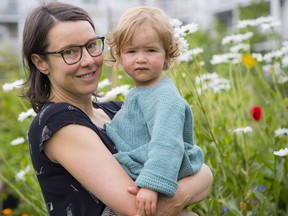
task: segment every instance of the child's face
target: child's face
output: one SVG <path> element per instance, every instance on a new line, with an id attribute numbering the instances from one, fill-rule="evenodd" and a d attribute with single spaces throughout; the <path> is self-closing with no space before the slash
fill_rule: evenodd
<path id="1" fill-rule="evenodd" d="M 125 45 L 121 51 L 121 55 L 120 62 L 124 69 L 127 74 L 134 79 L 136 87 L 147 87 L 152 86 L 156 84 L 160 81 L 163 76 L 163 69 L 164 65 L 168 60 L 162 43 L 155 29 L 148 25 L 142 25 L 134 35 L 129 43 Z"/>

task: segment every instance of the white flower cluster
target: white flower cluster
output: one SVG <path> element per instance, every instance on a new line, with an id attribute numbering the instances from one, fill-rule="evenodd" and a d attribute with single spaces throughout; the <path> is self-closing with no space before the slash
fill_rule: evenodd
<path id="1" fill-rule="evenodd" d="M 267 53 L 263 56 L 263 60 L 266 64 L 263 67 L 264 72 L 265 72 L 267 77 L 271 76 L 271 71 L 275 75 L 279 84 L 282 84 L 288 82 L 288 76 L 283 72 L 282 68 L 288 67 L 288 42 L 286 41 L 285 40 L 282 44 L 282 47 L 278 50 L 272 51 Z"/>
<path id="2" fill-rule="evenodd" d="M 122 86 L 118 86 L 114 88 L 113 88 L 109 91 L 102 95 L 104 96 L 97 98 L 97 101 L 101 102 L 106 101 L 114 100 L 118 95 L 121 95 L 126 96 L 127 94 L 130 90 L 130 85 L 120 85 Z"/>
<path id="3" fill-rule="evenodd" d="M 274 131 L 275 135 L 275 137 L 287 136 L 288 138 L 288 128 L 280 128 Z"/>
<path id="4" fill-rule="evenodd" d="M 26 179 L 25 175 L 29 172 L 31 168 L 30 165 L 27 165 L 26 168 L 21 170 L 17 173 L 16 172 L 15 179 L 18 181 L 25 181 Z"/>
<path id="5" fill-rule="evenodd" d="M 31 117 L 35 117 L 36 115 L 36 114 L 32 108 L 29 109 L 25 112 L 20 113 L 18 117 L 18 121 L 22 122 L 27 118 L 31 116 Z"/>
<path id="6" fill-rule="evenodd" d="M 242 51 L 244 52 L 248 52 L 250 50 L 250 46 L 249 44 L 239 43 L 241 44 L 237 44 L 231 47 L 230 48 L 230 52 L 234 53 L 238 53 Z"/>
<path id="7" fill-rule="evenodd" d="M 287 41 L 286 41 L 282 43 L 282 47 L 278 50 L 275 50 L 267 53 L 263 56 L 263 60 L 267 63 L 271 63 L 276 60 L 279 59 L 284 58 L 282 57 L 287 57 L 288 55 L 288 45 Z"/>
<path id="8" fill-rule="evenodd" d="M 265 30 L 270 29 L 275 27 L 280 26 L 281 22 L 270 16 L 266 16 L 268 17 L 259 17 L 255 19 L 245 20 L 243 20 L 239 21 L 236 27 L 240 29 L 242 29 L 248 27 L 248 26 L 255 27 L 259 26 L 262 30 Z"/>
<path id="9" fill-rule="evenodd" d="M 257 62 L 265 62 L 263 69 L 266 74 L 266 77 L 270 79 L 272 73 L 275 75 L 279 84 L 282 84 L 288 82 L 288 76 L 283 72 L 282 67 L 288 67 L 288 42 L 285 41 L 282 47 L 278 50 L 274 50 L 263 55 L 260 53 L 251 53 L 251 56 L 257 60 Z M 241 52 L 249 52 L 250 48 L 250 45 L 243 42 L 251 39 L 253 36 L 253 32 L 244 33 L 234 34 L 227 36 L 222 39 L 222 45 L 232 45 L 230 48 L 230 53 L 216 54 L 212 56 L 210 63 L 214 65 L 225 63 L 239 64 L 242 60 L 242 56 Z M 242 20 L 238 22 L 237 27 L 239 29 L 245 28 L 249 26 L 254 27 L 260 27 L 266 30 L 280 25 L 281 23 L 273 18 L 274 17 L 260 17 L 256 19 L 252 20 Z"/>
<path id="10" fill-rule="evenodd" d="M 111 85 L 111 81 L 107 78 L 103 80 L 98 83 L 98 90 Z"/>
<path id="11" fill-rule="evenodd" d="M 234 129 L 234 133 L 237 134 L 244 134 L 253 132 L 252 127 L 248 126 L 247 127 L 243 127 Z M 286 128 L 280 128 L 276 130 L 275 131 L 275 137 L 280 137 L 284 135 L 288 137 L 288 129 Z M 278 150 L 279 151 L 273 151 L 273 154 L 277 156 L 284 156 L 288 155 L 288 149 L 286 146 L 286 148 Z"/>
<path id="12" fill-rule="evenodd" d="M 195 80 L 196 85 L 199 86 L 197 89 L 198 94 L 201 94 L 203 90 L 205 91 L 210 90 L 215 93 L 217 93 L 223 90 L 228 90 L 231 88 L 229 80 L 222 78 L 215 72 L 211 73 L 207 73 L 196 77 Z"/>
<path id="13" fill-rule="evenodd" d="M 17 138 L 13 140 L 12 140 L 10 144 L 13 146 L 19 145 L 24 143 L 25 141 L 26 140 L 22 137 L 19 137 Z"/>
<path id="14" fill-rule="evenodd" d="M 288 67 L 288 55 L 287 55 L 283 57 L 282 60 L 282 66 L 284 67 Z"/>
<path id="15" fill-rule="evenodd" d="M 246 32 L 248 33 L 240 34 L 233 34 L 225 37 L 221 40 L 222 45 L 231 45 L 230 50 L 230 52 L 221 54 L 214 54 L 210 62 L 213 66 L 214 65 L 225 63 L 239 64 L 242 60 L 242 56 L 241 52 L 248 52 L 250 49 L 250 45 L 243 42 L 248 40 L 253 36 L 253 32 Z"/>
<path id="16" fill-rule="evenodd" d="M 253 131 L 251 126 L 246 126 L 248 127 L 243 127 L 234 129 L 234 131 L 236 134 L 240 134 L 251 133 Z"/>
<path id="17" fill-rule="evenodd" d="M 11 91 L 16 88 L 21 88 L 23 84 L 23 80 L 17 80 L 11 83 L 6 83 L 2 85 L 2 88 L 4 92 L 8 92 Z"/>
<path id="18" fill-rule="evenodd" d="M 263 66 L 263 70 L 266 76 L 266 77 L 270 79 L 272 73 L 273 74 L 274 74 L 277 79 L 277 81 L 280 85 L 281 84 L 288 82 L 288 77 L 283 71 L 281 66 L 279 62 L 274 62 L 276 63 L 268 64 L 267 64 Z"/>
<path id="19" fill-rule="evenodd" d="M 214 65 L 219 64 L 226 63 L 230 63 L 235 64 L 240 63 L 242 59 L 242 55 L 239 53 L 232 52 L 228 53 L 218 54 L 213 55 L 211 60 L 210 63 Z"/>
<path id="20" fill-rule="evenodd" d="M 252 53 L 251 56 L 256 59 L 257 62 L 262 62 L 263 61 L 263 57 L 261 53 Z"/>
<path id="21" fill-rule="evenodd" d="M 258 61 L 256 62 L 264 62 L 263 70 L 266 75 L 266 77 L 270 79 L 272 73 L 275 75 L 279 84 L 282 84 L 288 82 L 288 76 L 283 72 L 282 68 L 288 67 L 288 42 L 284 41 L 281 48 L 268 52 L 264 54 L 257 53 L 253 53 L 250 55 Z M 282 24 L 277 20 L 272 17 L 268 16 L 269 17 L 260 17 L 256 19 L 252 20 L 243 20 L 238 22 L 237 27 L 240 29 L 248 27 L 248 26 L 255 27 L 259 26 L 262 30 L 272 29 L 277 26 L 279 26 Z M 223 38 L 222 44 L 234 43 L 239 42 L 250 39 L 254 35 L 250 32 L 243 34 L 236 34 Z M 232 52 L 237 52 L 238 47 L 231 47 L 230 50 Z M 212 59 L 211 63 L 213 64 L 222 63 L 220 60 L 216 61 Z M 248 47 L 243 47 L 243 51 L 249 50 Z M 226 63 L 228 60 L 223 59 L 223 63 Z M 240 51 L 240 46 L 239 49 Z"/>
<path id="22" fill-rule="evenodd" d="M 171 22 L 172 25 L 174 29 L 174 34 L 177 39 L 178 39 L 179 43 L 180 51 L 180 55 L 177 59 L 181 62 L 187 62 L 192 61 L 194 57 L 204 52 L 202 48 L 198 48 L 190 49 L 188 41 L 184 38 L 188 35 L 197 32 L 199 29 L 199 24 L 195 23 L 191 23 L 186 25 L 181 25 L 183 24 L 180 20 L 176 19 L 172 19 Z"/>
<path id="23" fill-rule="evenodd" d="M 253 32 L 246 32 L 248 33 L 240 34 L 235 34 L 227 36 L 222 39 L 222 45 L 230 44 L 231 43 L 240 43 L 246 40 L 248 40 L 253 37 Z"/>
<path id="24" fill-rule="evenodd" d="M 278 150 L 280 151 L 276 151 L 272 152 L 275 154 L 273 155 L 280 156 L 284 156 L 288 155 L 288 148 L 287 147 L 283 149 Z"/>
<path id="25" fill-rule="evenodd" d="M 288 128 L 280 128 L 278 129 L 277 129 L 274 131 L 275 135 L 275 137 L 280 137 L 284 136 L 288 137 Z M 274 151 L 274 155 L 279 156 L 284 156 L 288 155 L 288 149 L 286 146 L 286 148 L 278 150 L 279 151 Z"/>

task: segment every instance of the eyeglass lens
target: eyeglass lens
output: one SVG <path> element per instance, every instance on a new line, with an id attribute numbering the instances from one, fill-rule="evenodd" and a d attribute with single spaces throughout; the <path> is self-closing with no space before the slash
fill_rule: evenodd
<path id="1" fill-rule="evenodd" d="M 91 40 L 88 44 L 81 46 L 76 46 L 65 49 L 62 54 L 64 61 L 68 64 L 74 64 L 81 60 L 82 54 L 82 47 L 85 47 L 88 52 L 92 57 L 96 57 L 101 55 L 103 51 L 103 40 L 101 39 L 96 39 L 92 41 Z"/>

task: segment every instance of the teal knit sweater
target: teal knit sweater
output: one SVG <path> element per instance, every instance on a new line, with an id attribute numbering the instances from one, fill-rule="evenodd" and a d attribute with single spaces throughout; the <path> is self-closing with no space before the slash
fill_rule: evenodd
<path id="1" fill-rule="evenodd" d="M 121 109 L 114 117 L 111 123 L 105 124 L 105 128 L 108 135 L 115 144 L 119 152 L 114 155 L 130 177 L 134 179 L 137 186 L 151 189 L 166 195 L 170 197 L 175 195 L 178 186 L 177 180 L 197 172 L 203 163 L 203 154 L 201 148 L 193 143 L 193 116 L 189 105 L 180 95 L 172 80 L 165 76 L 160 83 L 154 86 L 146 88 L 135 88 L 131 90 L 127 96 Z"/>

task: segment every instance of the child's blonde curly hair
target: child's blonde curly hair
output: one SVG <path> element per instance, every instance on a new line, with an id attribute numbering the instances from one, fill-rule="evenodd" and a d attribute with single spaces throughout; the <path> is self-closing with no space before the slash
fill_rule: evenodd
<path id="1" fill-rule="evenodd" d="M 107 60 L 115 63 L 116 68 L 118 68 L 120 60 L 121 52 L 124 46 L 130 43 L 135 33 L 143 24 L 148 25 L 154 28 L 163 44 L 164 49 L 169 62 L 165 64 L 163 69 L 166 70 L 170 67 L 170 63 L 178 57 L 180 53 L 177 39 L 175 37 L 173 28 L 170 22 L 170 18 L 160 9 L 155 7 L 143 6 L 140 6 L 131 8 L 124 12 L 120 18 L 115 30 L 109 33 L 106 41 L 110 49 L 110 58 Z"/>

